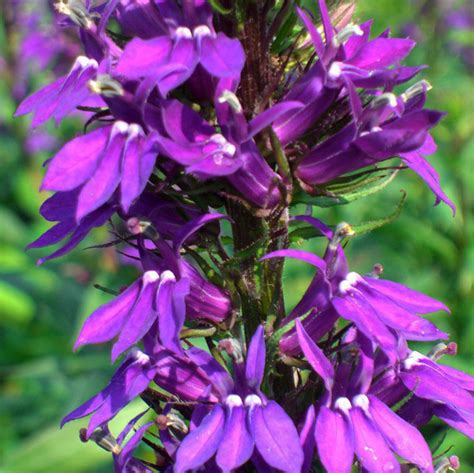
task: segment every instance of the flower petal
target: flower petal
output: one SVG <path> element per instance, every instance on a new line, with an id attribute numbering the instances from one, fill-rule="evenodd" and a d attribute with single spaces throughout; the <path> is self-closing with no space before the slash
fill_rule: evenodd
<path id="1" fill-rule="evenodd" d="M 425 440 L 421 434 L 416 428 L 405 421 L 389 408 L 389 407 L 374 396 L 369 396 L 370 406 L 370 413 L 376 425 L 393 451 L 406 460 L 418 466 L 422 473 L 433 473 L 433 465 L 431 452 Z"/>
<path id="2" fill-rule="evenodd" d="M 249 420 L 256 446 L 260 454 L 268 465 L 272 466 L 286 473 L 300 473 L 304 460 L 304 456 L 302 448 L 299 442 L 299 438 L 298 433 L 292 421 L 283 409 L 274 401 L 269 401 L 265 407 L 261 406 L 254 406 L 249 413 Z"/>
<path id="3" fill-rule="evenodd" d="M 322 405 L 317 418 L 315 433 L 315 438 L 320 459 L 328 473 L 349 473 L 353 462 L 354 452 L 353 436 L 352 429 L 348 420 L 344 418 L 342 414 L 334 411 Z"/>
<path id="4" fill-rule="evenodd" d="M 223 434 L 223 438 L 218 448 L 216 458 L 217 463 L 224 473 L 229 473 L 248 461 L 252 454 L 254 446 L 254 442 L 248 429 L 246 419 L 246 409 L 242 406 L 237 406 L 232 408 L 230 413 L 227 417 Z"/>
<path id="5" fill-rule="evenodd" d="M 224 410 L 220 405 L 216 405 L 208 415 L 203 420 L 199 426 L 185 437 L 180 446 L 177 452 L 176 461 L 174 468 L 174 473 L 183 473 L 203 466 L 215 453 L 221 441 L 223 435 L 224 421 Z"/>
<path id="6" fill-rule="evenodd" d="M 74 351 L 80 347 L 87 344 L 94 344 L 107 342 L 117 336 L 125 322 L 126 318 L 133 307 L 140 291 L 140 280 L 137 280 L 113 300 L 103 305 L 93 312 L 86 320 L 81 330 L 74 346 Z"/>
<path id="7" fill-rule="evenodd" d="M 334 382 L 334 368 L 322 351 L 308 335 L 299 319 L 296 319 L 296 328 L 299 344 L 306 358 L 316 373 L 321 377 L 328 392 L 331 393 Z"/>
<path id="8" fill-rule="evenodd" d="M 249 387 L 255 389 L 259 389 L 263 379 L 265 367 L 265 356 L 266 352 L 265 350 L 264 331 L 263 326 L 260 325 L 257 329 L 252 338 L 248 349 L 245 367 L 245 377 Z"/>

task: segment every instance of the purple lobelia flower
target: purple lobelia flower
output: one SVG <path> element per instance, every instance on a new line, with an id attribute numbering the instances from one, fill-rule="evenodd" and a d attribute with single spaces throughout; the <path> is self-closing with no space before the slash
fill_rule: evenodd
<path id="1" fill-rule="evenodd" d="M 224 89 L 217 99 L 219 106 L 218 110 L 221 121 L 220 126 L 224 133 L 219 133 L 195 112 L 176 100 L 164 101 L 162 107 L 163 125 L 169 137 L 157 135 L 156 139 L 161 152 L 185 167 L 186 171 L 204 180 L 214 177 L 226 176 L 231 183 L 248 199 L 253 203 L 264 208 L 276 205 L 282 199 L 274 183 L 281 179 L 266 163 L 253 140 L 254 136 L 266 128 L 281 115 L 293 109 L 302 107 L 301 102 L 283 102 L 274 106 L 256 117 L 249 123 L 244 118 L 240 104 L 234 93 Z"/>
<path id="2" fill-rule="evenodd" d="M 84 56 L 79 56 L 73 65 L 71 70 L 68 75 L 60 78 L 36 92 L 24 100 L 17 109 L 16 116 L 33 113 L 32 127 L 37 127 L 53 116 L 57 125 L 68 114 L 75 110 L 78 105 L 87 106 L 87 105 L 100 106 L 96 98 L 91 102 L 92 93 L 90 89 L 90 85 L 97 76 L 99 69 L 99 65 L 94 59 L 90 59 Z M 117 93 L 120 93 L 120 84 L 116 83 Z"/>
<path id="3" fill-rule="evenodd" d="M 359 26 L 351 24 L 336 32 L 332 25 L 325 2 L 321 0 L 319 3 L 326 41 L 324 44 L 320 34 L 307 14 L 298 8 L 298 13 L 310 36 L 319 60 L 292 86 L 285 99 L 301 101 L 306 104 L 305 108 L 287 113 L 275 122 L 275 130 L 282 143 L 286 144 L 302 136 L 340 96 L 349 96 L 353 111 L 356 117 L 361 113 L 361 104 L 355 87 L 363 87 L 372 88 L 393 85 L 409 80 L 421 69 L 397 66 L 389 68 L 407 56 L 416 43 L 408 39 L 388 38 L 386 33 L 375 39 L 369 40 L 371 21 Z"/>
<path id="4" fill-rule="evenodd" d="M 179 334 L 185 319 L 185 298 L 189 292 L 189 280 L 181 279 L 177 282 L 174 274 L 170 271 L 165 271 L 160 274 L 155 271 L 147 271 L 136 281 L 114 300 L 96 310 L 86 321 L 75 344 L 75 349 L 86 344 L 92 344 L 103 343 L 118 338 L 112 349 L 112 361 L 115 361 L 118 356 L 142 339 L 151 328 L 155 321 L 158 320 L 160 341 L 163 346 L 171 350 L 180 351 Z"/>
<path id="5" fill-rule="evenodd" d="M 42 189 L 60 192 L 72 191 L 80 187 L 78 192 L 75 218 L 79 222 L 86 216 L 108 202 L 120 185 L 120 195 L 118 199 L 123 210 L 127 212 L 134 201 L 143 191 L 152 172 L 156 159 L 156 155 L 152 148 L 153 142 L 153 136 L 146 136 L 141 126 L 136 124 L 128 124 L 122 121 L 117 121 L 111 126 L 106 126 L 74 139 L 64 146 L 48 164 L 48 168 L 42 184 Z M 84 158 L 78 162 L 77 157 L 79 152 Z"/>
<path id="6" fill-rule="evenodd" d="M 216 322 L 222 321 L 230 313 L 230 304 L 226 293 L 204 279 L 193 267 L 180 260 L 179 249 L 188 238 L 206 223 L 223 217 L 221 214 L 202 216 L 186 224 L 176 236 L 174 244 L 177 251 L 173 251 L 163 242 L 159 242 L 158 247 L 162 253 L 162 258 L 157 258 L 152 255 L 143 254 L 142 260 L 145 271 L 143 275 L 112 301 L 100 307 L 86 320 L 75 344 L 75 350 L 83 345 L 102 343 L 118 338 L 112 349 L 112 360 L 115 361 L 118 356 L 144 338 L 157 320 L 158 331 L 157 336 L 161 347 L 178 353 L 182 351 L 179 335 L 186 317 L 205 319 Z"/>
<path id="7" fill-rule="evenodd" d="M 374 98 L 369 106 L 362 111 L 359 119 L 351 122 L 338 132 L 311 150 L 301 161 L 298 166 L 297 175 L 305 184 L 317 186 L 328 182 L 349 172 L 398 156 L 426 182 L 436 196 L 436 204 L 444 200 L 455 212 L 455 206 L 441 189 L 437 173 L 424 157 L 435 152 L 436 146 L 428 131 L 439 122 L 443 115 L 441 112 L 423 109 L 427 85 L 422 81 L 409 89 L 399 98 L 390 92 Z"/>
<path id="8" fill-rule="evenodd" d="M 300 259 L 318 268 L 318 272 L 301 301 L 283 323 L 288 322 L 312 310 L 302 323 L 313 338 L 318 339 L 333 327 L 339 316 L 351 322 L 366 336 L 380 347 L 393 363 L 397 358 L 397 334 L 403 335 L 406 339 L 427 341 L 447 338 L 447 334 L 442 332 L 431 322 L 416 315 L 443 310 L 448 311 L 446 305 L 395 282 L 381 280 L 371 276 L 362 276 L 354 272 L 349 272 L 346 259 L 339 240 L 346 230 L 343 224 L 340 234 L 334 233 L 320 221 L 311 217 L 301 216 L 297 220 L 308 222 L 323 233 L 330 241 L 323 259 L 313 254 L 298 250 L 280 250 L 266 255 L 263 259 L 278 257 L 288 257 Z M 282 339 L 280 347 L 284 352 L 293 353 L 297 347 L 293 332 Z"/>
<path id="9" fill-rule="evenodd" d="M 366 395 L 371 382 L 370 366 L 374 363 L 367 363 L 373 355 L 363 336 L 358 349 L 362 351 L 359 361 L 359 368 L 354 369 L 352 377 L 348 376 L 344 363 L 340 363 L 335 371 L 332 364 L 306 332 L 301 322 L 297 319 L 296 328 L 299 342 L 305 356 L 312 368 L 323 380 L 326 392 L 316 416 L 313 407 L 309 409 L 302 438 L 306 454 L 312 456 L 315 443 L 320 459 L 328 473 L 339 473 L 350 472 L 355 454 L 364 470 L 369 472 L 390 471 L 402 471 L 399 464 L 392 452 L 407 460 L 418 467 L 421 472 L 433 472 L 431 453 L 425 441 L 418 430 L 400 417 L 374 395 Z M 359 390 L 359 394 L 354 394 L 354 388 Z"/>
<path id="10" fill-rule="evenodd" d="M 156 38 L 148 39 L 134 38 L 126 47 L 116 68 L 116 73 L 131 79 L 145 79 L 149 87 L 157 86 L 164 97 L 172 90 L 187 81 L 199 65 L 211 76 L 217 78 L 238 78 L 244 65 L 245 55 L 239 40 L 229 38 L 222 32 L 216 33 L 212 24 L 212 18 L 209 7 L 203 2 L 186 2 L 183 12 L 172 2 L 162 2 L 158 8 L 161 14 L 161 19 L 156 18 L 163 26 L 165 34 L 156 29 Z M 203 21 L 199 24 L 195 24 L 196 20 Z M 148 30 L 145 36 L 151 36 Z"/>
<path id="11" fill-rule="evenodd" d="M 409 395 L 409 399 L 400 409 L 398 414 L 417 427 L 426 423 L 435 415 L 452 427 L 469 437 L 474 439 L 474 405 L 472 395 L 474 391 L 474 377 L 453 368 L 437 363 L 437 359 L 446 354 L 453 354 L 453 344 L 446 345 L 441 343 L 432 350 L 429 356 L 404 348 L 403 353 L 403 360 L 400 364 L 398 369 L 391 368 L 382 360 L 376 368 L 378 373 L 384 373 L 372 387 L 371 392 L 393 404 Z"/>
<path id="12" fill-rule="evenodd" d="M 111 419 L 127 404 L 146 389 L 156 373 L 156 368 L 152 366 L 151 360 L 149 356 L 136 349 L 131 351 L 124 361 L 113 376 L 109 385 L 85 403 L 67 415 L 62 421 L 61 425 L 76 419 L 92 414 L 86 433 L 86 438 L 90 437 L 96 428 L 104 425 Z"/>
<path id="13" fill-rule="evenodd" d="M 303 456 L 296 429 L 285 411 L 274 401 L 268 400 L 260 390 L 265 368 L 265 346 L 262 327 L 259 327 L 250 342 L 246 361 L 238 360 L 234 363 L 235 381 L 227 379 L 225 389 L 221 389 L 221 395 L 219 400 L 202 419 L 197 427 L 186 436 L 177 450 L 174 471 L 180 473 L 203 466 L 215 455 L 215 462 L 222 471 L 229 472 L 239 467 L 251 459 L 258 464 L 262 459 L 267 469 L 272 467 L 285 472 L 299 472 L 303 461 Z M 228 377 L 225 372 L 216 363 L 214 368 L 221 376 Z"/>

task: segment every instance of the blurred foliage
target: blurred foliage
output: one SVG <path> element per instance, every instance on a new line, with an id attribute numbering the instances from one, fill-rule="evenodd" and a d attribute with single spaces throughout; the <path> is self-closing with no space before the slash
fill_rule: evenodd
<path id="1" fill-rule="evenodd" d="M 34 472 L 97 473 L 110 471 L 110 456 L 94 446 L 81 444 L 77 434 L 82 422 L 75 422 L 59 432 L 59 421 L 63 415 L 93 394 L 107 382 L 111 370 L 107 348 L 88 348 L 77 354 L 72 353 L 73 341 L 84 317 L 110 297 L 92 287 L 94 283 L 119 288 L 125 281 L 118 273 L 118 260 L 110 250 L 77 250 L 65 258 L 36 268 L 35 261 L 43 252 L 24 252 L 24 247 L 48 227 L 36 213 L 45 196 L 38 193 L 42 163 L 52 152 L 33 152 L 24 145 L 34 132 L 28 131 L 28 119 L 12 119 L 18 101 L 11 94 L 17 78 L 8 69 L 9 54 L 19 39 L 10 37 L 2 20 L 0 27 L 0 145 L 2 160 L 0 171 L 0 424 L 0 472 Z M 362 273 L 370 271 L 374 263 L 383 263 L 386 277 L 401 282 L 441 300 L 452 308 L 453 315 L 434 315 L 433 319 L 459 343 L 459 355 L 443 361 L 472 373 L 474 350 L 474 248 L 472 244 L 474 195 L 474 100 L 471 65 L 459 51 L 459 44 L 473 48 L 472 35 L 443 25 L 443 18 L 454 2 L 429 0 L 424 3 L 417 0 L 360 0 L 356 14 L 357 21 L 373 17 L 376 34 L 390 23 L 395 34 L 416 36 L 419 43 L 407 62 L 429 64 L 430 68 L 422 75 L 434 85 L 427 105 L 449 112 L 434 134 L 440 148 L 432 160 L 441 175 L 445 190 L 458 206 L 455 219 L 445 205 L 433 207 L 433 196 L 416 176 L 404 171 L 382 192 L 338 208 L 313 209 L 313 214 L 332 224 L 342 221 L 358 224 L 383 218 L 393 213 L 404 190 L 409 198 L 396 222 L 349 241 L 347 249 L 352 269 Z M 312 269 L 289 261 L 286 270 L 288 308 L 295 304 L 311 279 Z M 461 458 L 463 472 L 474 471 L 474 453 L 469 441 L 455 432 L 449 432 L 438 453 L 453 445 L 451 452 Z M 80 128 L 80 121 L 72 117 L 57 129 L 47 127 L 60 144 Z M 52 73 L 45 71 L 32 71 L 27 90 L 33 90 L 52 79 Z M 436 445 L 446 429 L 435 421 L 425 429 L 431 445 Z M 107 229 L 100 229 L 80 247 L 107 239 Z M 321 251 L 324 242 L 314 238 L 301 247 Z M 126 411 L 117 422 L 132 416 Z M 131 405 L 130 411 L 136 412 L 137 406 Z"/>

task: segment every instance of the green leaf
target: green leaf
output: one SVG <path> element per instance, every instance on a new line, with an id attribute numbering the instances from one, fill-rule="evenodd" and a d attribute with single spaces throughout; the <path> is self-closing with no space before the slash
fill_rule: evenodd
<path id="1" fill-rule="evenodd" d="M 406 200 L 407 195 L 405 191 L 400 191 L 403 193 L 402 197 L 394 212 L 385 217 L 378 219 L 369 221 L 356 225 L 351 226 L 356 236 L 357 235 L 361 235 L 372 231 L 392 222 L 399 217 Z"/>
<path id="2" fill-rule="evenodd" d="M 302 192 L 295 197 L 294 203 L 303 203 L 320 207 L 330 207 L 340 205 L 345 205 L 357 200 L 361 199 L 374 194 L 382 190 L 390 184 L 395 178 L 399 171 L 398 169 L 388 173 L 386 171 L 379 174 L 372 174 L 356 183 L 352 182 L 330 186 L 326 190 L 328 194 L 332 193 L 332 195 L 327 195 L 313 196 Z"/>
<path id="3" fill-rule="evenodd" d="M 227 15 L 231 13 L 233 9 L 231 8 L 226 8 L 220 4 L 220 2 L 216 0 L 209 0 L 209 3 L 212 8 L 213 9 L 217 12 L 223 15 Z"/>

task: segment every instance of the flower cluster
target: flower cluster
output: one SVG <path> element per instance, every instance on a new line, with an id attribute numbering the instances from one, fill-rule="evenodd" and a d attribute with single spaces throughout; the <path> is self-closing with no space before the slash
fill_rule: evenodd
<path id="1" fill-rule="evenodd" d="M 430 85 L 424 80 L 404 86 L 424 68 L 400 65 L 415 45 L 411 39 L 391 38 L 388 30 L 371 39 L 371 23 L 350 24 L 350 9 L 331 17 L 324 0 L 318 1 L 322 25 L 291 2 L 219 2 L 200 0 L 111 0 L 98 4 L 80 0 L 60 0 L 55 4 L 65 26 L 77 30 L 84 48 L 67 73 L 24 100 L 16 114 L 33 114 L 33 128 L 52 118 L 58 123 L 78 108 L 91 114 L 85 132 L 68 142 L 48 161 L 41 189 L 54 192 L 41 206 L 42 217 L 56 224 L 29 246 L 33 248 L 61 245 L 41 262 L 64 255 L 80 244 L 91 230 L 113 219 L 117 250 L 138 270 L 137 278 L 87 318 L 74 347 L 112 342 L 111 360 L 123 359 L 107 387 L 65 417 L 63 423 L 93 414 L 81 435 L 113 453 L 115 472 L 261 471 L 309 472 L 321 467 L 331 473 L 350 472 L 355 462 L 364 471 L 445 471 L 456 466 L 455 458 L 434 458 L 418 428 L 435 416 L 466 435 L 474 438 L 474 378 L 437 362 L 443 354 L 455 355 L 455 343 L 438 343 L 426 356 L 409 348 L 408 342 L 438 342 L 449 337 L 422 315 L 448 310 L 442 303 L 395 282 L 381 279 L 381 265 L 365 276 L 349 270 L 343 243 L 355 233 L 349 223 L 331 227 L 311 216 L 293 216 L 300 195 L 317 207 L 321 196 L 337 204 L 345 192 L 367 194 L 390 182 L 400 169 L 410 168 L 424 180 L 439 201 L 455 207 L 441 189 L 438 175 L 426 158 L 437 149 L 430 132 L 444 114 L 424 107 Z M 290 313 L 285 312 L 282 283 L 283 258 L 295 258 L 315 267 L 316 273 L 302 299 Z M 324 256 L 290 248 L 289 225 L 296 225 L 328 242 Z M 107 425 L 125 405 L 139 396 L 149 406 L 115 438 Z M 142 441 L 153 449 L 153 455 L 141 460 L 133 453 Z M 393 158 L 401 160 L 384 167 L 379 164 Z"/>

